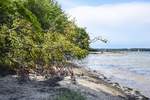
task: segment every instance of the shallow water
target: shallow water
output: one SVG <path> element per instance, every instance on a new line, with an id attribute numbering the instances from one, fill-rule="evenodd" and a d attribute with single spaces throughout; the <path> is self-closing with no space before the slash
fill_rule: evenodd
<path id="1" fill-rule="evenodd" d="M 106 76 L 111 80 L 115 82 L 117 82 L 124 86 L 130 87 L 138 90 L 145 95 L 145 96 L 150 97 L 150 52 L 118 52 L 120 53 L 115 53 L 93 54 L 89 54 L 86 58 L 81 61 L 79 61 L 75 62 L 82 66 L 86 66 L 94 70 L 96 70 L 102 73 Z"/>

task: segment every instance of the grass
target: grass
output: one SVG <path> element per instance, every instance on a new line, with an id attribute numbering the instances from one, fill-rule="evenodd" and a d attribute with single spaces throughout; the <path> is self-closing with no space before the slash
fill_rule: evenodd
<path id="1" fill-rule="evenodd" d="M 64 89 L 59 91 L 59 96 L 57 96 L 55 100 L 86 100 L 86 98 L 85 97 L 81 95 L 82 94 L 68 89 Z"/>

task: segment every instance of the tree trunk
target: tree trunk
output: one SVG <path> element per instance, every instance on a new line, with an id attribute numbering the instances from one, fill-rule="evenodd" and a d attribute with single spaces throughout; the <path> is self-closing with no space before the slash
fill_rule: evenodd
<path id="1" fill-rule="evenodd" d="M 19 83 L 22 83 L 30 81 L 29 80 L 29 70 L 23 66 L 21 66 L 18 70 L 18 79 Z"/>

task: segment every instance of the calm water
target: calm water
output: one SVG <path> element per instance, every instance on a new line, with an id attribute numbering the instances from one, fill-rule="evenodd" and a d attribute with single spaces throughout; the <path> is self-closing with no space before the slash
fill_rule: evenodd
<path id="1" fill-rule="evenodd" d="M 120 53 L 114 53 L 96 54 L 89 54 L 89 56 L 81 61 L 78 61 L 78 65 L 79 64 L 82 66 L 86 66 L 94 70 L 100 71 L 102 73 L 106 76 L 113 81 L 117 82 L 124 86 L 128 86 L 129 87 L 134 88 L 140 91 L 145 95 L 149 97 L 150 97 L 150 52 L 124 52 Z"/>

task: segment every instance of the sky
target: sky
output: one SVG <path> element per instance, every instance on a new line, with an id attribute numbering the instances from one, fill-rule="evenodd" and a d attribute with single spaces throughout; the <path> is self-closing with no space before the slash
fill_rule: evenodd
<path id="1" fill-rule="evenodd" d="M 105 44 L 100 41 L 98 41 L 89 45 L 93 48 L 150 48 L 150 0 L 57 0 L 60 5 L 61 5 L 63 10 L 72 18 L 75 18 L 77 25 L 78 25 L 82 27 L 86 27 L 90 37 L 92 40 L 94 37 L 101 36 L 107 39 L 109 43 Z"/>

